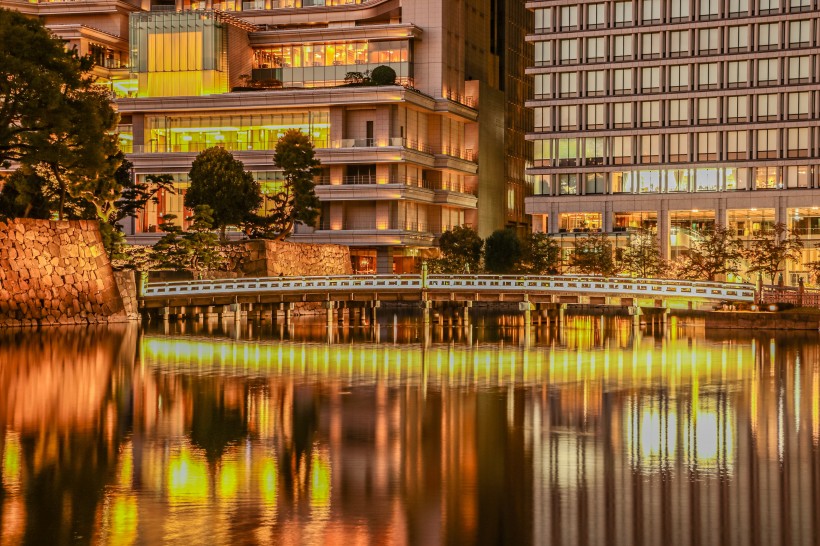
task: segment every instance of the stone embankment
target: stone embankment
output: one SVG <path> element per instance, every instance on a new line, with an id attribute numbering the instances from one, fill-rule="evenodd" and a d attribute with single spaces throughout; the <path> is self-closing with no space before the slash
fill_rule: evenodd
<path id="1" fill-rule="evenodd" d="M 0 223 L 0 326 L 24 326 L 95 323 L 127 320 L 127 316 L 109 260 L 105 252 L 97 223 L 93 221 L 57 221 L 18 219 Z"/>
<path id="2" fill-rule="evenodd" d="M 245 277 L 329 275 L 352 275 L 352 267 L 349 248 L 345 246 L 326 244 L 309 244 L 264 240 L 254 240 L 236 244 L 230 251 L 231 261 L 235 263 Z"/>

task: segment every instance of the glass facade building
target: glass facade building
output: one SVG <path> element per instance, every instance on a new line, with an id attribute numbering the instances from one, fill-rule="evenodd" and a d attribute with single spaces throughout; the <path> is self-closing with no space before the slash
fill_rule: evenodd
<path id="1" fill-rule="evenodd" d="M 765 221 L 738 220 L 751 212 L 773 211 L 772 221 L 796 227 L 806 218 L 799 211 L 803 204 L 820 204 L 820 178 L 817 46 L 820 9 L 814 0 L 640 0 L 570 3 L 542 0 L 527 3 L 535 16 L 535 31 L 526 38 L 535 46 L 534 64 L 527 70 L 534 78 L 534 90 L 528 105 L 533 109 L 535 129 L 528 137 L 535 146 L 531 174 L 534 194 L 526 204 L 536 230 L 561 234 L 571 226 L 570 215 L 593 214 L 600 219 L 595 229 L 614 233 L 618 215 L 654 211 L 664 253 L 670 258 L 687 247 L 689 239 L 681 234 L 717 223 L 753 235 L 752 225 L 770 225 Z M 685 214 L 699 219 L 681 222 L 675 219 Z M 800 276 L 801 264 L 791 264 L 791 271 Z"/>

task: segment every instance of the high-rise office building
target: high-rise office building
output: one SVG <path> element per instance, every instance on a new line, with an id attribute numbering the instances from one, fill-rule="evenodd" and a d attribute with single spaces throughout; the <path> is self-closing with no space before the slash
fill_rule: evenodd
<path id="1" fill-rule="evenodd" d="M 535 16 L 535 32 L 526 38 L 535 46 L 535 62 L 527 71 L 534 76 L 534 92 L 528 104 L 535 114 L 535 130 L 529 136 L 534 145 L 534 163 L 531 169 L 535 195 L 527 199 L 527 212 L 533 216 L 533 230 L 553 233 L 567 247 L 591 230 L 609 233 L 622 245 L 633 228 L 657 228 L 663 253 L 672 259 L 715 224 L 725 226 L 747 241 L 780 222 L 807 239 L 803 262 L 818 259 L 814 241 L 820 233 L 820 191 L 818 49 L 820 6 L 813 0 L 613 0 L 569 3 L 550 0 L 528 1 Z M 788 266 L 793 278 L 806 275 L 800 263 Z"/>
<path id="2" fill-rule="evenodd" d="M 180 192 L 161 195 L 132 226 L 132 240 L 151 241 L 167 213 L 185 217 L 182 203 L 191 163 L 198 152 L 215 145 L 231 150 L 260 183 L 265 194 L 272 194 L 282 179 L 271 158 L 279 135 L 295 127 L 310 135 L 322 164 L 316 190 L 322 204 L 321 220 L 316 227 L 299 226 L 292 241 L 350 244 L 357 272 L 411 272 L 434 246 L 438 234 L 457 225 L 472 225 L 484 236 L 505 225 L 522 226 L 527 123 L 524 43 L 507 48 L 508 13 L 513 13 L 518 34 L 533 18 L 520 1 L 504 0 L 262 0 L 240 1 L 90 0 L 63 2 L 0 0 L 0 5 L 41 17 L 51 30 L 79 52 L 95 56 L 97 77 L 117 94 L 116 106 L 121 116 L 119 137 L 138 178 L 160 173 L 174 174 Z M 379 66 L 390 66 L 397 74 L 397 85 L 382 86 L 349 84 Z M 511 64 L 520 74 L 507 73 Z"/>

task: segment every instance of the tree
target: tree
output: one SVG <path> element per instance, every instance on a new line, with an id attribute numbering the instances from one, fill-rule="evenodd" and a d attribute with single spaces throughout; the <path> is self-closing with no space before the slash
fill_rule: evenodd
<path id="1" fill-rule="evenodd" d="M 485 267 L 488 272 L 498 274 L 505 274 L 513 272 L 518 268 L 523 254 L 521 243 L 515 231 L 509 228 L 495 231 L 487 238 L 485 245 Z"/>
<path id="2" fill-rule="evenodd" d="M 430 270 L 434 273 L 448 273 L 453 274 L 476 273 L 480 270 L 481 254 L 484 243 L 475 230 L 469 227 L 457 226 L 445 232 L 439 237 L 439 245 L 441 257 L 430 261 Z"/>
<path id="3" fill-rule="evenodd" d="M 174 187 L 173 176 L 169 174 L 157 175 L 158 174 L 147 175 L 144 180 L 132 179 L 129 172 L 126 178 L 121 180 L 123 188 L 120 199 L 116 204 L 116 209 L 109 219 L 109 223 L 116 224 L 129 217 L 135 218 L 141 212 L 149 202 L 158 203 L 158 194 L 162 191 L 173 195 L 177 194 Z M 125 160 L 118 171 L 118 176 L 122 176 L 123 170 L 130 171 L 132 165 L 129 160 Z"/>
<path id="4" fill-rule="evenodd" d="M 51 217 L 51 212 L 55 204 L 42 190 L 47 182 L 35 173 L 21 168 L 16 170 L 8 177 L 0 190 L 0 218 L 28 218 L 47 219 Z"/>
<path id="5" fill-rule="evenodd" d="M 749 264 L 748 272 L 752 273 L 760 272 L 769 277 L 773 283 L 782 266 L 786 260 L 799 261 L 802 257 L 803 242 L 799 235 L 787 229 L 785 223 L 777 223 L 769 230 L 762 232 L 758 238 L 752 241 L 749 247 L 742 252 Z"/>
<path id="6" fill-rule="evenodd" d="M 218 269 L 224 261 L 219 242 L 218 236 L 212 231 L 213 225 L 212 211 L 208 205 L 199 205 L 195 208 L 194 215 L 190 218 L 193 222 L 189 229 L 182 237 L 182 246 L 186 250 L 189 262 L 189 268 L 197 274 L 198 278 L 202 278 L 204 272 Z"/>
<path id="7" fill-rule="evenodd" d="M 158 269 L 164 269 L 183 270 L 189 265 L 189 253 L 182 239 L 182 228 L 174 223 L 177 215 L 167 214 L 163 217 L 163 221 L 159 226 L 164 233 L 163 237 L 153 246 L 153 257 L 155 264 Z"/>
<path id="8" fill-rule="evenodd" d="M 574 252 L 571 256 L 570 261 L 570 265 L 581 273 L 605 276 L 613 276 L 616 270 L 613 254 L 613 246 L 607 235 L 602 233 L 592 233 L 583 237 L 576 238 Z"/>
<path id="9" fill-rule="evenodd" d="M 93 64 L 89 58 L 80 59 L 74 51 L 66 51 L 64 43 L 53 36 L 37 19 L 4 9 L 0 9 L 0 106 L 0 166 L 6 166 L 12 161 L 23 162 L 39 152 L 38 145 L 50 139 L 52 134 L 63 132 L 70 123 L 72 109 L 65 109 L 68 99 L 92 87 L 92 79 L 83 75 Z M 37 160 L 28 160 L 29 164 Z"/>
<path id="10" fill-rule="evenodd" d="M 184 205 L 193 210 L 199 205 L 207 205 L 212 208 L 214 226 L 220 230 L 222 240 L 226 239 L 225 232 L 228 225 L 239 225 L 248 220 L 260 206 L 262 202 L 259 183 L 245 170 L 242 162 L 234 158 L 231 153 L 221 147 L 213 147 L 205 150 L 196 157 L 189 172 L 190 186 L 184 198 Z"/>
<path id="11" fill-rule="evenodd" d="M 690 249 L 683 254 L 676 263 L 677 275 L 685 279 L 714 281 L 718 276 L 738 272 L 742 255 L 740 243 L 729 229 L 719 225 L 714 228 L 703 232 L 700 239 L 695 241 Z"/>
<path id="12" fill-rule="evenodd" d="M 279 241 L 291 235 L 297 222 L 311 226 L 315 225 L 320 209 L 320 203 L 315 193 L 315 178 L 320 162 L 315 157 L 315 150 L 308 136 L 297 129 L 290 129 L 280 138 L 276 146 L 274 156 L 274 164 L 283 171 L 284 179 L 280 189 L 272 196 L 273 210 L 262 222 L 267 233 L 262 236 L 272 236 Z"/>
<path id="13" fill-rule="evenodd" d="M 630 236 L 627 246 L 623 250 L 620 263 L 621 271 L 629 276 L 643 278 L 651 278 L 659 276 L 668 268 L 666 262 L 661 256 L 657 233 L 653 230 L 641 229 Z"/>
<path id="14" fill-rule="evenodd" d="M 397 75 L 394 69 L 385 65 L 380 65 L 373 69 L 370 75 L 370 80 L 373 85 L 385 86 L 388 85 L 395 85 L 396 81 Z"/>
<path id="15" fill-rule="evenodd" d="M 548 234 L 540 232 L 530 234 L 523 240 L 523 256 L 521 264 L 521 269 L 523 273 L 538 275 L 554 275 L 559 273 L 561 268 L 561 250 L 560 243 Z"/>

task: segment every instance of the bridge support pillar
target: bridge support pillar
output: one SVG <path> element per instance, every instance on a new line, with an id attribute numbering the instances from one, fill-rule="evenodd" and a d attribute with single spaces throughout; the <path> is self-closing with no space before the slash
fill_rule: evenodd
<path id="1" fill-rule="evenodd" d="M 335 302 L 331 301 L 327 301 L 322 303 L 326 310 L 326 319 L 328 331 L 332 331 L 333 325 Z"/>
<path id="2" fill-rule="evenodd" d="M 292 317 L 292 311 L 294 307 L 294 303 L 282 303 L 282 307 L 284 314 L 284 320 L 285 324 L 290 324 Z"/>
<path id="3" fill-rule="evenodd" d="M 247 304 L 247 318 L 250 320 L 255 320 L 260 318 L 261 314 L 260 309 L 258 304 Z"/>
<path id="4" fill-rule="evenodd" d="M 633 319 L 633 327 L 636 329 L 640 328 L 641 320 L 641 316 L 643 313 L 642 309 L 638 306 L 633 306 L 629 308 Z"/>
<path id="5" fill-rule="evenodd" d="M 159 309 L 159 313 L 163 321 L 164 322 L 168 322 L 170 317 L 170 308 L 168 307 L 164 307 Z"/>
<path id="6" fill-rule="evenodd" d="M 431 303 L 430 301 L 425 299 L 421 302 L 423 313 L 423 322 L 426 327 L 429 327 L 430 323 Z"/>
<path id="7" fill-rule="evenodd" d="M 376 301 L 371 302 L 370 306 L 371 312 L 371 326 L 376 327 L 377 325 L 377 312 L 381 305 L 379 300 L 374 300 Z"/>
<path id="8" fill-rule="evenodd" d="M 466 301 L 462 310 L 463 320 L 463 326 L 470 326 L 470 309 L 472 308 L 473 302 L 471 301 Z"/>
<path id="9" fill-rule="evenodd" d="M 567 304 L 558 304 L 558 324 L 561 329 L 565 328 L 566 324 L 566 312 Z"/>

